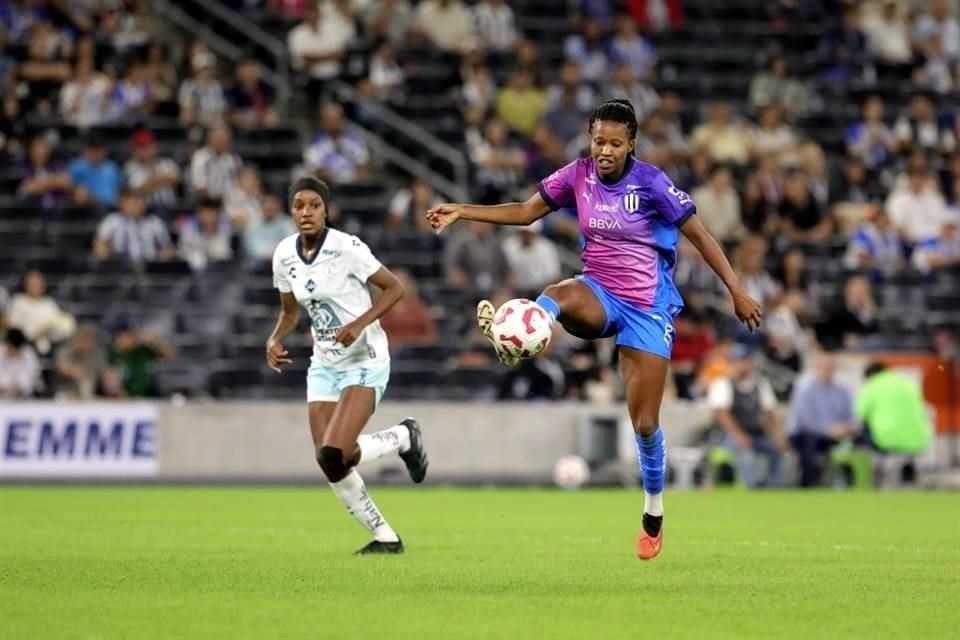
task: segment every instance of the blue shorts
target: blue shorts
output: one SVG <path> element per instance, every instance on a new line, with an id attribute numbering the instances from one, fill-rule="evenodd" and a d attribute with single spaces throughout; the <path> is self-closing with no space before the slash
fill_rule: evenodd
<path id="1" fill-rule="evenodd" d="M 363 367 L 342 371 L 332 370 L 324 366 L 311 362 L 307 375 L 307 402 L 337 402 L 345 388 L 351 386 L 362 386 L 374 389 L 375 393 L 375 407 L 379 405 L 388 385 L 390 373 L 390 366 L 389 362 L 369 367 Z"/>
<path id="2" fill-rule="evenodd" d="M 668 360 L 670 359 L 674 336 L 673 318 L 679 313 L 680 308 L 642 310 L 624 301 L 611 293 L 589 276 L 577 276 L 589 286 L 603 306 L 606 314 L 606 324 L 602 333 L 602 337 L 616 336 L 616 345 L 627 347 L 654 354 Z"/>

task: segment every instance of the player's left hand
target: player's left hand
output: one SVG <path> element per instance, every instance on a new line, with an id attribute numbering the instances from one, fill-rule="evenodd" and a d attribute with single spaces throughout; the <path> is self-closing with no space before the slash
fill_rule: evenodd
<path id="1" fill-rule="evenodd" d="M 350 347 L 362 334 L 366 326 L 356 321 L 353 321 L 341 327 L 337 332 L 334 338 L 334 341 L 346 347 Z"/>
<path id="2" fill-rule="evenodd" d="M 461 209 L 462 205 L 450 203 L 444 203 L 430 209 L 426 213 L 426 218 L 434 230 L 438 234 L 461 218 Z"/>
<path id="3" fill-rule="evenodd" d="M 735 313 L 738 319 L 746 325 L 751 332 L 755 331 L 759 328 L 762 317 L 762 313 L 759 302 L 754 299 L 744 290 L 740 290 L 732 292 Z"/>

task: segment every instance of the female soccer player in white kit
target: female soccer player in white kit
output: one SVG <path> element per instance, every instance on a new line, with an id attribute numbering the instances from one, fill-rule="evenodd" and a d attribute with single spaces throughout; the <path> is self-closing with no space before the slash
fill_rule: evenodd
<path id="1" fill-rule="evenodd" d="M 276 248 L 273 259 L 274 286 L 280 291 L 281 307 L 278 321 L 266 344 L 266 358 L 270 367 L 279 374 L 283 365 L 291 362 L 281 341 L 297 327 L 300 305 L 308 311 L 315 346 L 307 376 L 307 396 L 310 426 L 317 460 L 332 488 L 354 518 L 373 535 L 375 539 L 356 553 L 403 553 L 403 544 L 370 497 L 358 472 L 352 467 L 397 451 L 414 482 L 421 483 L 429 466 L 418 423 L 410 417 L 400 424 L 370 435 L 359 435 L 374 412 L 388 385 L 390 366 L 387 337 L 378 320 L 403 296 L 403 284 L 375 258 L 369 248 L 357 237 L 325 227 L 329 187 L 322 181 L 308 176 L 295 181 L 289 191 L 289 202 L 298 233 L 283 239 Z M 384 291 L 373 303 L 367 285 L 368 281 Z"/>

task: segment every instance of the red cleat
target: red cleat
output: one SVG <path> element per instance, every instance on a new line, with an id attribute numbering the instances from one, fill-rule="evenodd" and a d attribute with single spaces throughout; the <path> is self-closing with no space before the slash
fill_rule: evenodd
<path id="1" fill-rule="evenodd" d="M 643 528 L 637 540 L 636 548 L 636 552 L 639 559 L 644 560 L 652 559 L 660 553 L 662 546 L 663 531 L 662 528 L 656 537 L 651 537 Z"/>

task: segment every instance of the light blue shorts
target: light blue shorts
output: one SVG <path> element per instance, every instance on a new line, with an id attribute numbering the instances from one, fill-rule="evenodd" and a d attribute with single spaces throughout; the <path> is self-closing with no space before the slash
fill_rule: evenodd
<path id="1" fill-rule="evenodd" d="M 352 386 L 360 386 L 372 388 L 375 392 L 375 406 L 379 405 L 388 385 L 390 374 L 390 366 L 388 362 L 369 367 L 363 367 L 342 371 L 336 371 L 312 362 L 307 373 L 307 402 L 337 402 L 345 388 Z"/>

